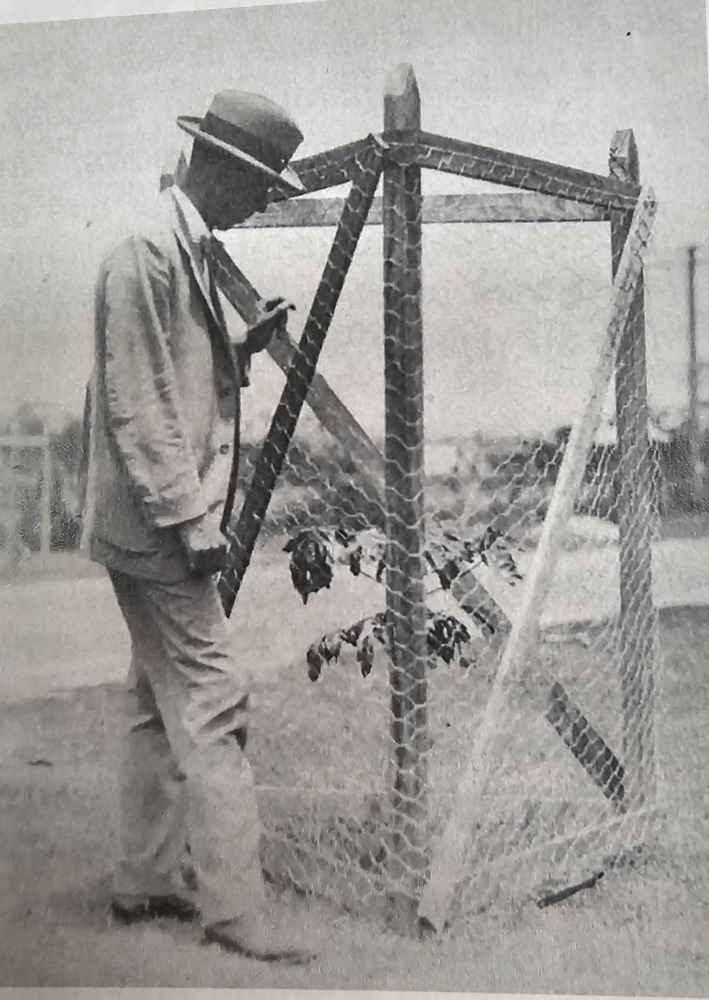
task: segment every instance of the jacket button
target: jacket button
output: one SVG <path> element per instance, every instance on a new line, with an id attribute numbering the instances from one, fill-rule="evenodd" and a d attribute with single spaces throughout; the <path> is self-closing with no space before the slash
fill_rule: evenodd
<path id="1" fill-rule="evenodd" d="M 231 446 L 228 444 L 222 444 L 219 449 L 219 452 L 224 455 L 228 454 L 230 450 Z"/>

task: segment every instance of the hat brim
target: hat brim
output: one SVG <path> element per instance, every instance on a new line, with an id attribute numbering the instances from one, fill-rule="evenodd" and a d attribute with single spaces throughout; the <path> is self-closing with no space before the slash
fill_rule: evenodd
<path id="1" fill-rule="evenodd" d="M 287 165 L 280 174 L 265 164 L 236 147 L 210 135 L 201 129 L 201 119 L 189 116 L 179 116 L 177 120 L 177 125 L 194 138 L 237 159 L 268 177 L 273 182 L 273 186 L 284 190 L 287 194 L 298 195 L 305 193 L 306 189 L 293 169 Z"/>

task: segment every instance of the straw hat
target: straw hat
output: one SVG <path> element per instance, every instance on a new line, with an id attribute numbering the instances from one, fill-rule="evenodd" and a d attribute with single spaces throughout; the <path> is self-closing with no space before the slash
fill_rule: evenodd
<path id="1" fill-rule="evenodd" d="M 198 141 L 232 156 L 270 178 L 274 184 L 286 189 L 289 194 L 302 194 L 306 189 L 288 163 L 303 140 L 301 131 L 285 110 L 273 102 L 256 94 L 230 90 L 216 93 L 204 117 L 180 116 L 177 120 L 178 126 Z"/>

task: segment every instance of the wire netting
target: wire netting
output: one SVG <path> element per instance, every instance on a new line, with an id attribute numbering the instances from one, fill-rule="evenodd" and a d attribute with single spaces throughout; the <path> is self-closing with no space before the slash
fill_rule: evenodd
<path id="1" fill-rule="evenodd" d="M 338 395 L 368 454 L 342 444 L 287 388 L 280 400 L 284 376 L 267 356 L 256 361 L 242 404 L 241 462 L 236 509 L 242 515 L 261 496 L 262 522 L 232 616 L 237 643 L 241 618 L 263 620 L 263 646 L 245 651 L 260 679 L 250 748 L 266 831 L 263 864 L 272 877 L 327 896 L 348 907 L 386 914 L 397 899 L 414 908 L 470 758 L 511 629 L 516 621 L 568 442 L 570 424 L 578 418 L 611 304 L 611 269 L 608 224 L 492 224 L 423 226 L 424 397 L 397 401 L 385 363 L 382 297 L 382 231 L 373 225 L 354 238 L 350 222 L 333 240 L 333 229 L 240 232 L 228 248 L 265 296 L 274 277 L 263 264 L 270 244 L 294 263 L 291 272 L 278 269 L 279 291 L 295 301 L 308 336 L 315 327 L 324 340 L 316 368 Z M 620 460 L 614 398 L 643 364 L 635 352 L 630 377 L 604 386 L 606 420 L 597 428 L 569 519 L 553 542 L 559 558 L 534 645 L 495 722 L 495 753 L 484 758 L 489 780 L 470 830 L 450 916 L 456 927 L 483 908 L 543 900 L 627 859 L 655 825 L 655 791 L 639 810 L 630 801 L 639 736 L 652 741 L 653 675 L 659 663 L 647 557 L 657 530 L 658 456 L 640 431 L 641 414 L 621 423 L 625 449 Z M 423 564 L 426 605 L 419 628 L 426 653 L 423 676 L 391 684 L 404 651 L 392 645 L 393 613 L 414 605 L 404 570 L 414 579 Z M 347 278 L 329 330 L 318 297 L 319 261 Z M 416 498 L 416 461 L 392 471 L 392 461 L 415 437 L 424 412 L 422 498 Z M 289 445 L 266 506 L 260 475 L 275 440 Z M 413 257 L 404 255 L 395 274 L 403 310 L 411 309 Z M 415 347 L 399 353 L 399 386 L 417 384 Z M 403 520 L 413 512 L 406 549 L 392 575 Z M 416 768 L 417 801 L 407 796 L 401 773 Z M 387 405 L 407 405 L 410 417 L 386 422 Z M 389 455 L 388 495 L 378 453 Z M 401 219 L 416 240 L 416 216 Z M 341 248 L 358 246 L 350 267 Z M 621 548 L 626 602 L 621 613 Z M 390 595 L 394 578 L 403 592 Z"/>

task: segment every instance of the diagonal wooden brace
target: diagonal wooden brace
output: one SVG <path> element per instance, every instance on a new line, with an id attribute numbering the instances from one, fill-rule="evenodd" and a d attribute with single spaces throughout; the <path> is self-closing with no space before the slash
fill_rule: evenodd
<path id="1" fill-rule="evenodd" d="M 358 173 L 353 182 L 300 342 L 287 376 L 286 383 L 261 452 L 234 532 L 230 539 L 227 566 L 218 583 L 225 613 L 229 616 L 249 562 L 276 483 L 284 462 L 301 411 L 309 391 L 320 355 L 358 242 L 380 178 L 382 166 L 382 150 L 375 144 L 370 144 L 360 156 Z"/>
<path id="2" fill-rule="evenodd" d="M 306 194 L 346 184 L 353 180 L 358 172 L 358 164 L 366 154 L 374 149 L 381 150 L 383 145 L 380 137 L 371 134 L 362 139 L 293 161 L 290 165 L 304 186 Z M 281 202 L 292 198 L 277 189 L 273 189 L 270 196 L 271 202 Z"/>

